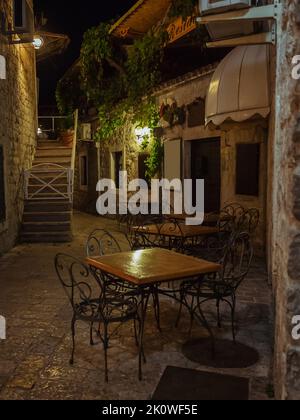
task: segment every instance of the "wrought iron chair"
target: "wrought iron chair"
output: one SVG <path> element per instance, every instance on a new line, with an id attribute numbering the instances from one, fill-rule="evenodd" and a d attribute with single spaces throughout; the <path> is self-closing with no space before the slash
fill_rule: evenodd
<path id="1" fill-rule="evenodd" d="M 161 216 L 141 216 L 143 215 L 133 216 L 131 215 L 127 220 L 127 231 L 125 235 L 130 246 L 131 250 L 138 250 L 142 249 L 153 248 L 159 246 L 158 241 L 158 236 L 150 232 L 149 226 L 153 225 L 157 226 L 161 221 Z"/>
<path id="2" fill-rule="evenodd" d="M 221 327 L 220 307 L 221 302 L 227 303 L 231 310 L 231 320 L 233 340 L 236 341 L 235 320 L 236 298 L 236 292 L 248 273 L 250 268 L 253 256 L 253 249 L 251 243 L 250 237 L 248 233 L 240 233 L 232 235 L 224 256 L 222 263 L 222 271 L 216 276 L 208 276 L 202 281 L 196 284 L 188 282 L 181 283 L 181 299 L 186 303 L 191 300 L 190 308 L 191 324 L 192 325 L 196 311 L 202 311 L 201 306 L 205 303 L 211 301 L 216 301 L 218 322 L 218 326 Z M 181 315 L 183 305 L 181 305 L 179 311 L 177 322 L 178 325 Z"/>
<path id="3" fill-rule="evenodd" d="M 120 246 L 118 242 L 114 236 L 107 231 L 103 229 L 95 229 L 89 236 L 86 243 L 86 256 L 91 258 L 95 257 L 95 258 L 107 255 L 110 255 L 118 253 L 122 251 Z M 129 293 L 135 289 L 131 285 L 124 282 L 120 283 L 117 278 L 109 283 L 106 284 L 107 288 L 115 290 L 119 292 L 125 292 Z"/>
<path id="4" fill-rule="evenodd" d="M 121 248 L 119 244 L 115 238 L 107 231 L 103 229 L 95 229 L 89 236 L 86 245 L 86 255 L 89 257 L 97 257 L 105 255 L 118 253 L 121 252 Z"/>
<path id="5" fill-rule="evenodd" d="M 136 341 L 139 350 L 140 358 L 143 353 L 142 342 L 142 336 L 138 341 L 137 334 L 136 324 L 138 321 L 140 333 L 141 329 L 141 324 L 138 307 L 138 303 L 136 298 L 132 296 L 128 296 L 116 292 L 112 294 L 112 290 L 107 290 L 104 282 L 100 284 L 95 277 L 90 271 L 88 267 L 79 260 L 67 254 L 58 254 L 55 258 L 55 267 L 57 275 L 70 301 L 73 311 L 73 315 L 71 323 L 72 339 L 72 348 L 70 364 L 74 365 L 75 343 L 75 329 L 77 321 L 83 321 L 90 325 L 90 344 L 93 345 L 93 325 L 96 323 L 103 327 L 103 331 L 100 330 L 100 338 L 103 344 L 104 351 L 105 373 L 105 381 L 108 382 L 108 367 L 107 363 L 108 349 L 110 339 L 113 334 L 109 334 L 109 326 L 119 324 L 116 328 L 118 329 L 122 323 L 133 321 Z M 141 379 L 141 365 L 139 365 L 139 376 Z"/>

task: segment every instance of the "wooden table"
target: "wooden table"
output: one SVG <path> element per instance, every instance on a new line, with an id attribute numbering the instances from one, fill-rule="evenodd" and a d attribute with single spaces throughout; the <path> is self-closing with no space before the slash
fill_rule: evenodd
<path id="1" fill-rule="evenodd" d="M 192 247 L 196 244 L 198 239 L 218 234 L 220 230 L 218 227 L 202 226 L 191 226 L 183 224 L 171 223 L 159 224 L 152 224 L 148 225 L 131 227 L 131 230 L 137 234 L 142 236 L 149 244 L 156 246 L 155 241 L 151 238 L 159 237 L 160 241 L 157 246 L 165 247 L 165 243 L 168 249 L 173 249 L 183 253 L 189 240 L 192 242 Z"/>
<path id="2" fill-rule="evenodd" d="M 224 213 L 220 214 L 221 213 L 205 213 L 204 216 L 204 220 L 202 225 L 210 225 L 215 224 L 215 225 L 220 221 L 230 221 L 232 217 L 228 214 L 228 215 Z M 194 217 L 196 215 L 190 216 L 185 213 L 181 213 L 183 214 L 177 214 L 165 215 L 166 219 L 173 220 L 175 220 L 179 222 L 183 222 L 188 218 Z"/>
<path id="3" fill-rule="evenodd" d="M 219 231 L 218 227 L 200 226 L 192 226 L 181 224 L 183 225 L 177 225 L 173 223 L 164 223 L 166 224 L 151 225 L 147 225 L 142 227 L 134 228 L 132 229 L 137 229 L 137 231 L 145 232 L 149 234 L 156 235 L 168 236 L 177 237 L 182 237 L 186 239 L 191 238 L 210 235 L 218 233 Z"/>
<path id="4" fill-rule="evenodd" d="M 120 280 L 131 284 L 139 289 L 141 318 L 140 345 L 142 346 L 146 313 L 149 297 L 154 288 L 165 282 L 172 282 L 178 280 L 185 280 L 189 279 L 200 282 L 204 275 L 211 273 L 216 273 L 221 270 L 221 265 L 180 254 L 164 249 L 154 248 L 144 250 L 128 252 L 124 252 L 111 255 L 93 258 L 87 258 L 87 263 L 96 277 L 100 281 L 97 272 L 99 271 Z M 197 318 L 209 333 L 212 340 L 212 345 L 214 345 L 214 337 L 211 329 L 205 318 L 203 313 L 199 313 L 199 317 L 196 313 Z M 168 294 L 163 293 L 181 302 L 180 297 L 176 297 L 175 293 Z"/>
<path id="5" fill-rule="evenodd" d="M 87 263 L 91 266 L 105 273 L 115 276 L 136 286 L 147 286 L 159 283 L 175 281 L 176 280 L 191 278 L 200 275 L 218 272 L 221 268 L 221 265 L 188 256 L 164 249 L 156 248 L 150 249 L 127 252 L 123 252 L 111 255 L 94 258 L 88 258 Z"/>

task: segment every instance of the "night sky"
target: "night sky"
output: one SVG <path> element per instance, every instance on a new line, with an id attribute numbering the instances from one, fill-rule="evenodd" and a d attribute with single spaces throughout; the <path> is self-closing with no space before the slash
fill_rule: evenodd
<path id="1" fill-rule="evenodd" d="M 57 82 L 64 73 L 79 56 L 83 33 L 89 28 L 98 24 L 101 22 L 115 20 L 124 14 L 137 0 L 84 0 L 80 1 L 66 0 L 34 0 L 36 15 L 44 11 L 44 16 L 48 19 L 48 23 L 43 29 L 54 32 L 69 34 L 71 40 L 71 44 L 63 55 L 50 58 L 38 66 L 38 75 L 40 79 L 40 106 L 45 106 L 55 104 L 55 98 L 54 93 Z"/>

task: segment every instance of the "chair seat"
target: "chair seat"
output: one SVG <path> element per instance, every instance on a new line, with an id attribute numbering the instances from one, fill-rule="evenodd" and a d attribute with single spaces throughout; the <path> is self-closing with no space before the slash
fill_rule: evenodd
<path id="1" fill-rule="evenodd" d="M 203 298 L 212 299 L 224 298 L 229 297 L 233 295 L 235 288 L 230 285 L 222 282 L 205 280 L 200 284 L 186 283 L 181 286 L 185 294 L 195 297 L 199 297 Z"/>
<path id="2" fill-rule="evenodd" d="M 83 321 L 90 322 L 98 322 L 113 323 L 124 322 L 128 320 L 133 319 L 137 317 L 138 306 L 136 301 L 133 299 L 124 299 L 121 294 L 118 298 L 115 293 L 110 295 L 108 291 L 107 297 L 106 295 L 105 300 L 101 299 L 93 299 L 88 301 L 84 301 L 77 305 L 74 309 L 77 317 Z"/>

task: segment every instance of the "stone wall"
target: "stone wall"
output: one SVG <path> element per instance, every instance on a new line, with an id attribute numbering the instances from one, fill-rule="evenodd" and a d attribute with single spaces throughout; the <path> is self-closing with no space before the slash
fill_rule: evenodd
<path id="1" fill-rule="evenodd" d="M 300 341 L 292 340 L 292 318 L 296 315 L 300 315 L 300 173 L 300 81 L 291 79 L 292 57 L 300 54 L 300 6 L 298 0 L 283 0 L 284 9 L 281 28 L 283 33 L 278 38 L 278 46 L 276 92 L 276 101 L 274 153 L 273 207 L 274 227 L 272 233 L 272 271 L 274 283 L 276 318 L 275 345 L 275 363 L 274 368 L 276 396 L 282 399 L 300 399 Z"/>
<path id="2" fill-rule="evenodd" d="M 8 45 L 6 37 L 0 35 L 0 54 L 6 58 L 6 80 L 0 80 L 0 144 L 4 146 L 5 183 L 6 203 L 6 220 L 0 224 L 0 255 L 14 245 L 18 234 L 19 224 L 22 217 L 23 206 L 22 171 L 31 167 L 36 141 L 36 129 L 37 123 L 36 102 L 35 53 L 32 44 L 16 45 Z M 7 15 L 11 17 L 11 0 L 2 0 L 1 5 L 1 12 L 4 8 Z"/>
<path id="3" fill-rule="evenodd" d="M 266 201 L 267 167 L 268 121 L 261 119 L 241 123 L 225 123 L 220 127 L 206 126 L 199 126 L 190 128 L 187 123 L 170 128 L 164 128 L 164 140 L 170 140 L 179 138 L 183 140 L 183 171 L 185 178 L 191 178 L 191 142 L 197 140 L 213 138 L 219 137 L 221 146 L 221 207 L 228 203 L 237 202 L 248 208 L 256 208 L 260 210 L 260 222 L 255 239 L 255 245 L 256 253 L 261 255 L 265 254 L 266 246 Z M 259 197 L 237 195 L 235 191 L 236 181 L 236 145 L 240 143 L 258 143 L 261 145 L 260 154 Z M 176 100 L 178 106 L 188 105 L 198 98 L 206 98 L 207 93 L 210 81 L 216 67 L 211 66 L 201 70 L 198 76 L 193 75 L 185 80 L 173 85 L 172 84 L 157 93 L 158 101 L 159 105 L 171 100 Z"/>
<path id="4" fill-rule="evenodd" d="M 112 154 L 116 152 L 122 152 L 123 156 L 123 169 L 127 169 L 129 181 L 138 178 L 138 158 L 139 152 L 142 152 L 139 147 L 133 132 L 133 127 L 124 125 L 125 135 L 116 136 L 107 141 L 101 143 L 100 152 L 100 158 L 98 155 L 98 151 L 94 142 L 79 142 L 77 147 L 75 176 L 74 195 L 74 208 L 80 210 L 88 211 L 90 213 L 96 213 L 96 203 L 98 196 L 96 189 L 98 178 L 105 179 L 113 179 L 112 166 Z M 84 190 L 80 186 L 79 163 L 80 155 L 85 153 L 88 157 L 88 188 Z M 95 134 L 99 123 L 96 118 L 90 121 L 92 128 L 92 133 Z M 122 140 L 126 137 L 126 141 Z M 100 170 L 100 178 L 98 175 Z"/>

